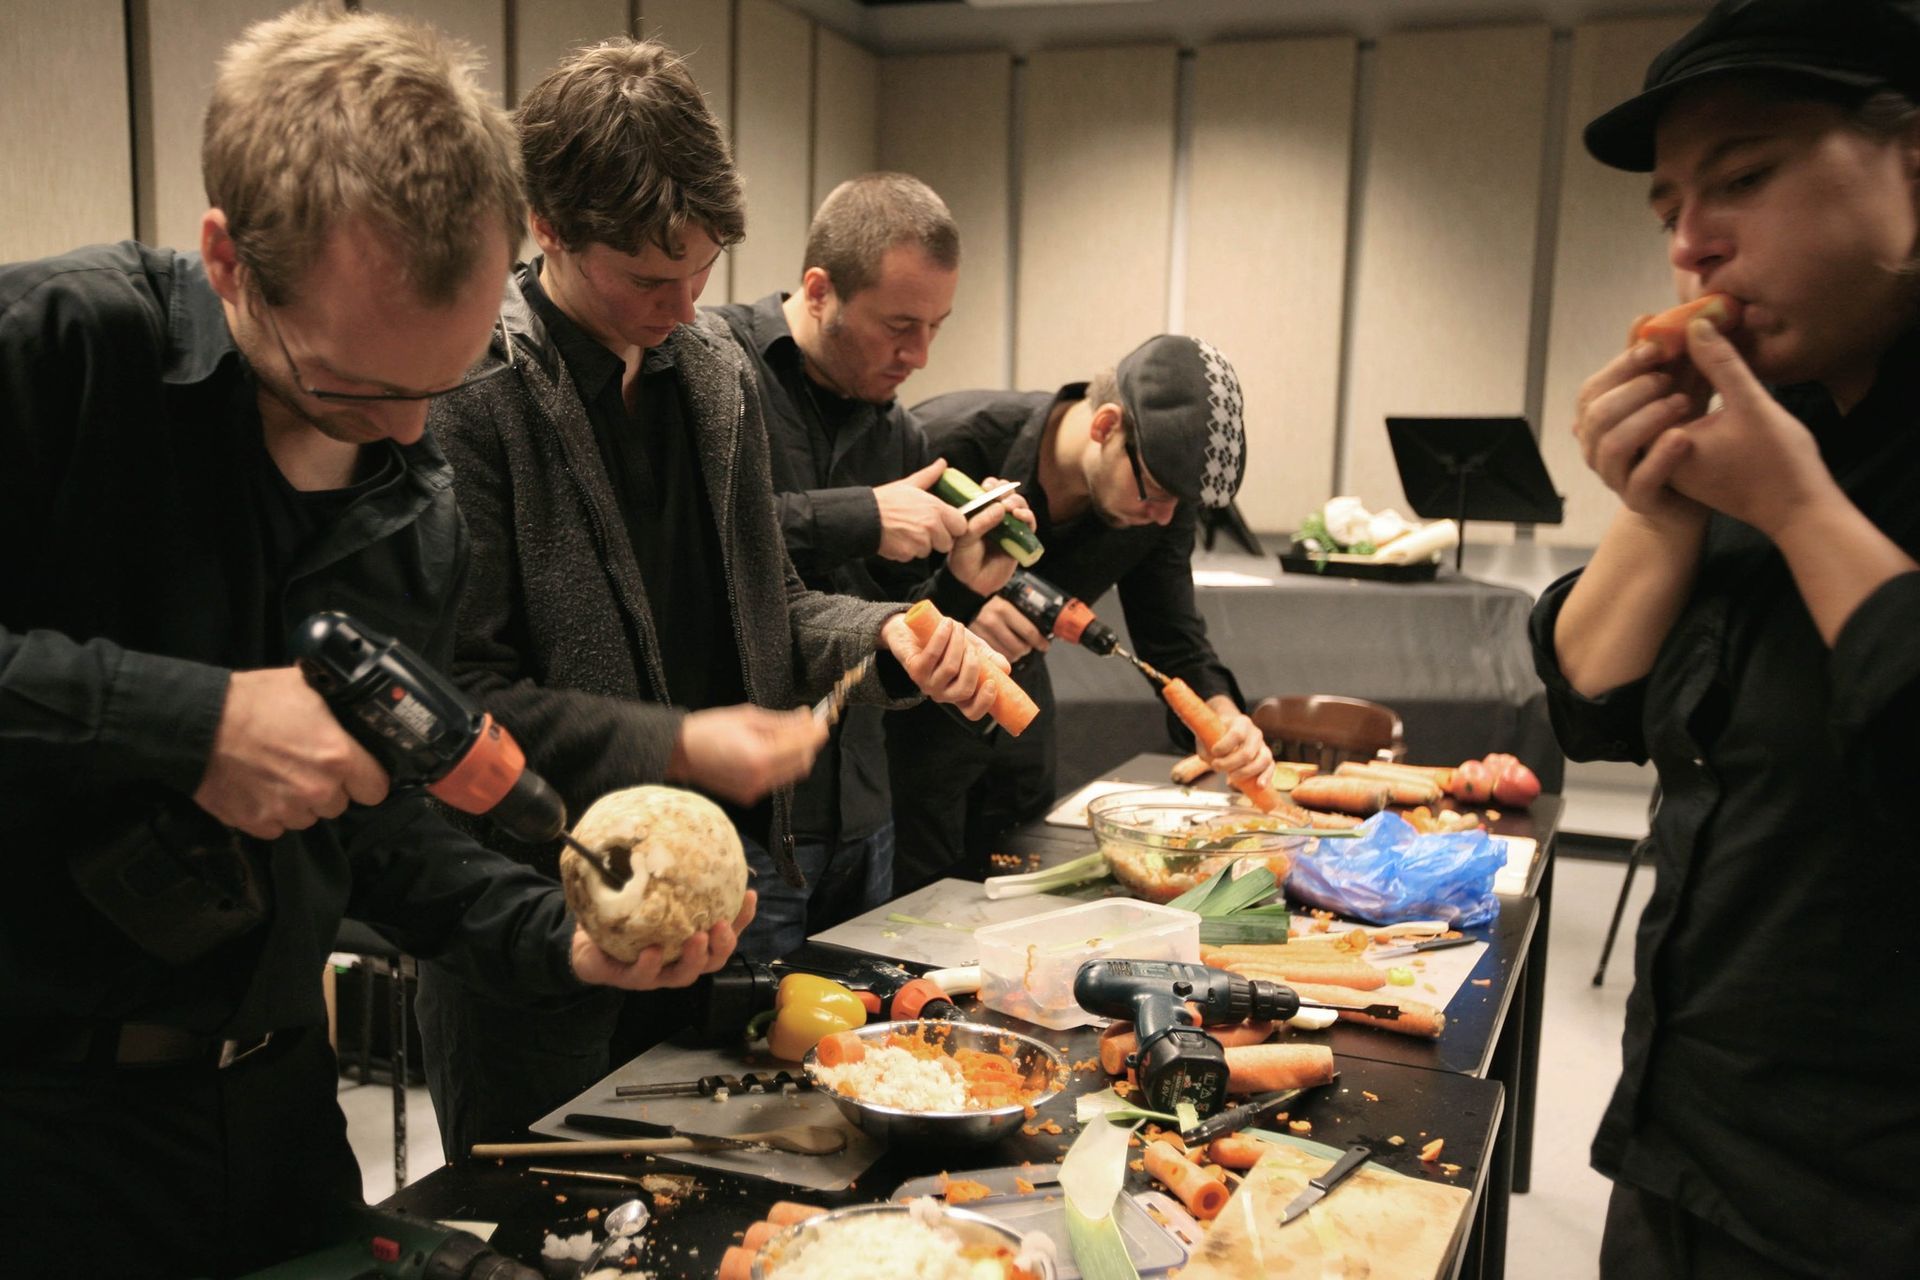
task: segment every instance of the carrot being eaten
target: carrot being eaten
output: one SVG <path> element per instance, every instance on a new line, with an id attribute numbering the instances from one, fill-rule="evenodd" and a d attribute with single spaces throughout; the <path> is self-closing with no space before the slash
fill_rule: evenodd
<path id="1" fill-rule="evenodd" d="M 1217 1217 L 1229 1198 L 1229 1191 L 1223 1182 L 1189 1160 L 1178 1149 L 1163 1141 L 1148 1143 L 1144 1153 L 1144 1163 L 1147 1173 L 1164 1184 L 1177 1195 L 1194 1217 L 1201 1220 L 1210 1220 Z"/>
<path id="2" fill-rule="evenodd" d="M 1707 319 L 1724 335 L 1739 325 L 1743 304 L 1728 294 L 1710 293 L 1653 315 L 1639 317 L 1630 331 L 1629 346 L 1648 340 L 1659 346 L 1661 362 L 1671 361 L 1685 354 L 1688 348 L 1686 333 L 1689 323 L 1696 318 Z"/>
<path id="3" fill-rule="evenodd" d="M 1019 736 L 1038 714 L 1037 704 L 1011 677 L 989 661 L 983 652 L 980 656 L 981 681 L 989 683 L 994 691 L 994 700 L 989 713 L 998 724 L 1013 736 Z M 906 624 L 922 645 L 929 643 L 944 616 L 931 601 L 922 599 L 909 608 L 904 616 Z M 971 641 L 971 634 L 963 630 L 963 636 Z"/>

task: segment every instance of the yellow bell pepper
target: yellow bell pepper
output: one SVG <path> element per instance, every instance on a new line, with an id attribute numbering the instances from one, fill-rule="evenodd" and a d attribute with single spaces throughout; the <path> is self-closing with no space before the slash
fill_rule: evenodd
<path id="1" fill-rule="evenodd" d="M 867 1018 L 867 1010 L 855 994 L 843 985 L 821 976 L 795 973 L 782 978 L 776 993 L 774 1020 L 768 1034 L 769 1050 L 775 1058 L 798 1062 L 822 1039 L 829 1035 L 862 1026 Z"/>

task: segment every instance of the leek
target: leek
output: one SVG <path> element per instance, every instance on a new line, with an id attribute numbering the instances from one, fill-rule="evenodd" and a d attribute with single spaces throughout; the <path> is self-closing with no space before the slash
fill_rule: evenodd
<path id="1" fill-rule="evenodd" d="M 995 900 L 1041 893 L 1107 877 L 1112 871 L 1103 854 L 1096 852 L 1052 867 L 1026 873 L 990 877 L 983 882 L 987 899 Z"/>
<path id="2" fill-rule="evenodd" d="M 1127 1253 L 1124 1239 L 1112 1211 L 1124 1189 L 1129 1138 L 1140 1119 L 1111 1123 L 1110 1117 L 1133 1110 L 1110 1089 L 1081 1098 L 1075 1108 L 1083 1126 L 1060 1166 L 1058 1177 L 1065 1201 L 1069 1245 L 1076 1268 L 1086 1280 L 1138 1280 L 1138 1270 Z"/>
<path id="3" fill-rule="evenodd" d="M 1230 877 L 1231 865 L 1217 872 L 1205 882 L 1177 898 L 1168 905 L 1196 912 L 1201 916 L 1200 941 L 1211 946 L 1285 943 L 1290 925 L 1290 913 L 1284 904 L 1257 905 L 1276 891 L 1277 882 L 1271 871 L 1261 866 L 1238 878 Z"/>

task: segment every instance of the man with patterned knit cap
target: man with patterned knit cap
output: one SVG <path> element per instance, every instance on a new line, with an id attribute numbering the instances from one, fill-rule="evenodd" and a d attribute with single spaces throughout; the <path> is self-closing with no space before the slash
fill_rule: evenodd
<path id="1" fill-rule="evenodd" d="M 1266 778 L 1272 767 L 1271 752 L 1246 714 L 1237 682 L 1212 649 L 1196 605 L 1190 564 L 1198 509 L 1229 506 L 1244 475 L 1243 397 L 1233 367 L 1215 347 L 1191 337 L 1159 334 L 1086 383 L 1071 383 L 1053 392 L 965 391 L 938 396 L 913 409 L 932 453 L 968 474 L 1020 479 L 1046 553 L 1036 572 L 1067 593 L 1092 603 L 1117 585 L 1134 652 L 1164 672 L 1182 678 L 1221 715 L 1227 730 L 1209 762 L 1232 778 Z M 1000 830 L 1043 814 L 1054 798 L 1056 761 L 1051 685 L 1044 662 L 1048 639 L 1010 603 L 998 596 L 983 600 L 969 622 L 973 631 L 1015 664 L 1014 675 L 1043 711 L 1022 737 L 980 732 L 929 706 L 889 717 L 888 736 L 897 835 L 896 890 L 910 889 L 941 875 L 964 856 L 982 854 Z"/>

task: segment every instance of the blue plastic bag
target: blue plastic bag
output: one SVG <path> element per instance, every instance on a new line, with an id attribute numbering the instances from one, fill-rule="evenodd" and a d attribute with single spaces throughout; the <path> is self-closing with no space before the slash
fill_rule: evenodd
<path id="1" fill-rule="evenodd" d="M 1397 814 L 1380 813 L 1362 825 L 1358 839 L 1318 841 L 1313 853 L 1296 854 L 1286 884 L 1288 897 L 1370 923 L 1387 924 L 1416 919 L 1439 919 L 1460 927 L 1478 925 L 1496 917 L 1500 908 L 1492 886 L 1506 859 L 1505 844 L 1482 830 L 1422 835 Z"/>

